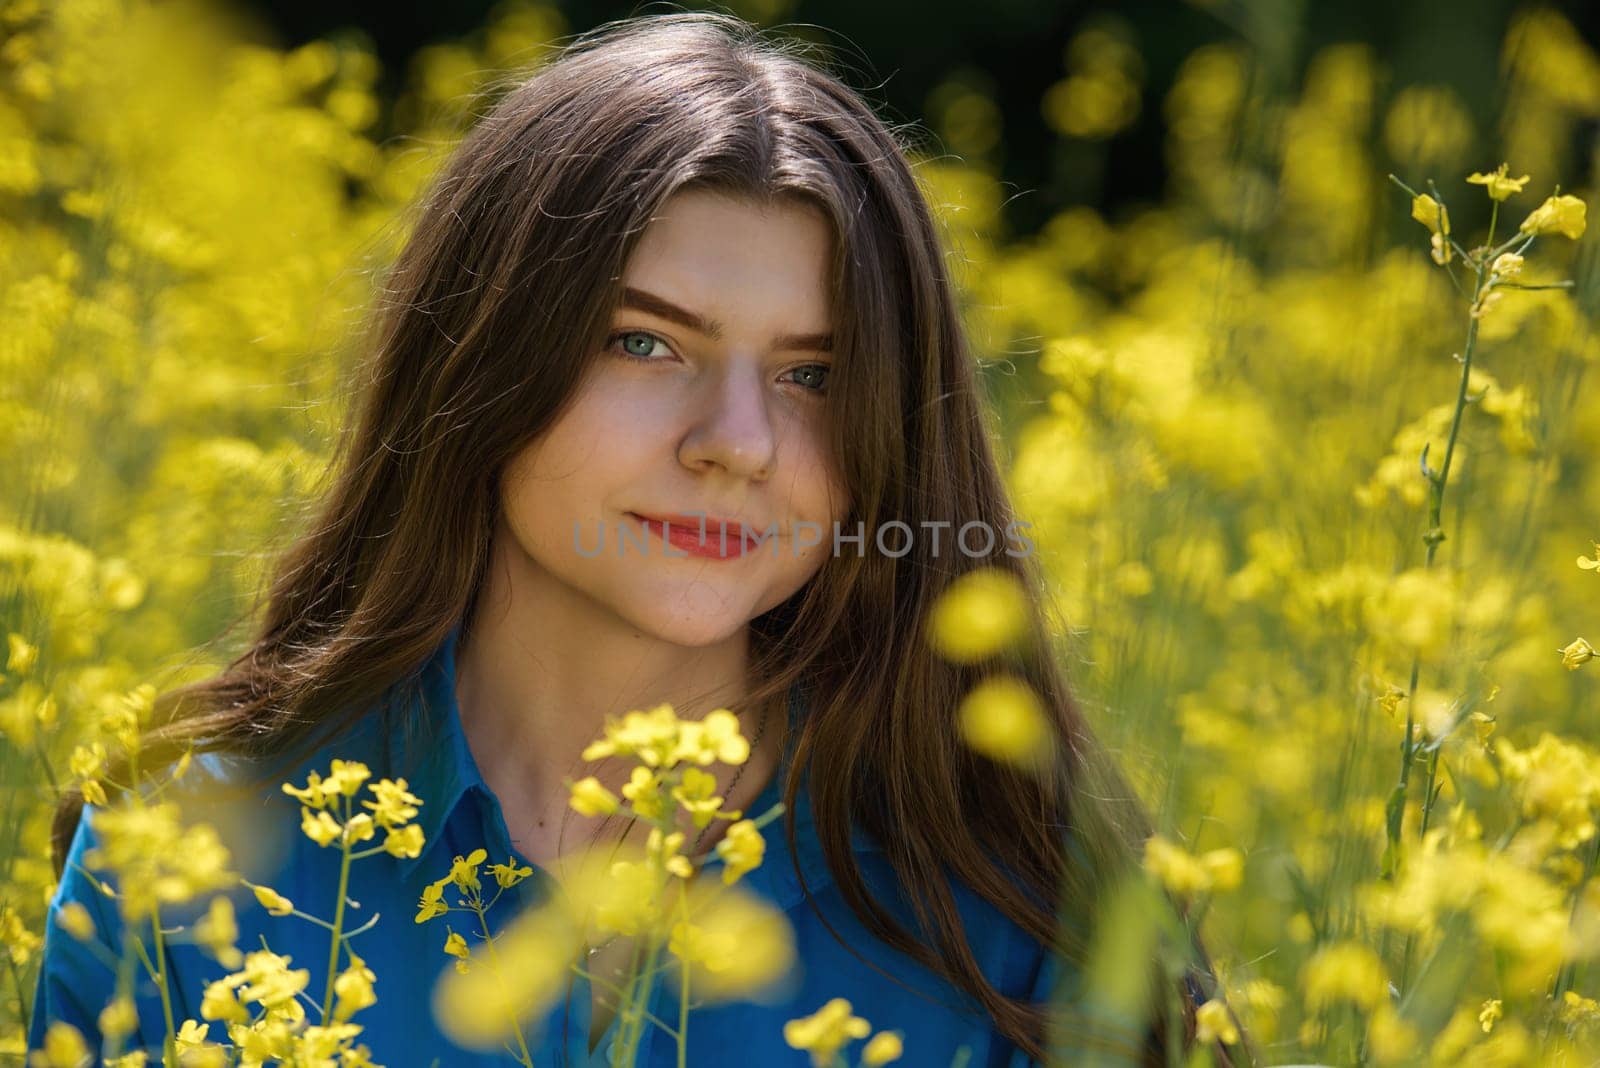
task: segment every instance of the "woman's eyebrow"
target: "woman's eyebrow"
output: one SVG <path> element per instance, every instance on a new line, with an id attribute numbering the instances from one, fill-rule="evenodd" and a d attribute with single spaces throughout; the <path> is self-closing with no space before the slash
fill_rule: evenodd
<path id="1" fill-rule="evenodd" d="M 678 324 L 718 341 L 724 333 L 723 324 L 681 307 L 659 296 L 634 287 L 624 287 L 621 305 L 650 313 Z M 783 350 L 816 351 L 832 351 L 833 337 L 832 333 L 784 334 L 774 339 L 772 348 Z"/>

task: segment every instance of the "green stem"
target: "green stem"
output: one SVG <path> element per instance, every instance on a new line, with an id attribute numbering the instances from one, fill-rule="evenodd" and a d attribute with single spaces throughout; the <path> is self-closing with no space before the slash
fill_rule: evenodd
<path id="1" fill-rule="evenodd" d="M 322 1003 L 321 1022 L 327 1026 L 332 1011 L 342 927 L 348 891 L 349 875 L 352 857 L 348 836 L 341 835 L 342 852 L 338 895 L 334 918 L 331 926 L 330 949 L 324 998 Z"/>
<path id="2" fill-rule="evenodd" d="M 1425 569 L 1433 566 L 1438 546 L 1444 537 L 1441 525 L 1442 507 L 1454 452 L 1466 407 L 1471 368 L 1477 340 L 1479 320 L 1470 316 L 1462 355 L 1457 397 L 1442 463 L 1437 475 L 1429 474 L 1430 496 L 1427 528 L 1422 536 L 1426 546 Z M 1398 867 L 1401 831 L 1405 802 L 1409 794 L 1410 774 L 1417 748 L 1414 738 L 1415 702 L 1420 670 L 1420 654 L 1413 657 L 1407 701 L 1407 716 L 1404 736 L 1401 741 L 1402 764 L 1398 783 L 1391 797 L 1387 834 L 1394 869 Z M 1407 933 L 1397 987 L 1404 993 L 1415 940 L 1415 933 Z M 1437 750 L 1431 763 L 1423 802 L 1422 827 L 1426 827 L 1433 801 L 1431 794 Z M 1473 302 L 1483 294 L 1486 266 L 1481 262 L 1476 267 Z"/>
<path id="3" fill-rule="evenodd" d="M 1574 890 L 1572 907 L 1569 916 L 1569 923 L 1576 918 L 1579 907 L 1583 899 L 1583 891 L 1593 875 L 1600 858 L 1600 833 L 1592 841 L 1582 876 Z M 1561 964 L 1552 998 L 1559 1002 L 1567 990 L 1571 988 L 1575 975 L 1575 963 L 1569 959 Z"/>
<path id="4" fill-rule="evenodd" d="M 165 1033 L 163 1045 L 165 1063 L 174 1065 L 178 1062 L 175 1041 L 176 1030 L 173 1016 L 169 984 L 167 980 L 166 961 L 164 937 L 159 918 L 159 906 L 152 908 L 151 918 L 155 955 L 158 966 L 155 980 L 160 993 L 165 1025 Z"/>
<path id="5" fill-rule="evenodd" d="M 501 969 L 497 950 L 486 920 L 486 912 L 480 904 L 472 910 L 477 914 L 481 930 L 487 943 L 491 965 L 495 970 L 496 979 L 503 984 L 505 975 Z M 519 1022 L 513 1013 L 512 1025 L 515 1031 L 519 1050 L 519 1062 L 526 1068 L 533 1068 L 533 1062 Z"/>
<path id="6" fill-rule="evenodd" d="M 687 1068 L 686 1052 L 687 1048 L 687 1019 L 690 1000 L 690 974 L 687 960 L 680 956 L 681 982 L 681 992 L 678 1037 L 678 1068 Z M 680 912 L 681 920 L 687 928 L 689 921 L 687 894 L 680 894 Z"/>

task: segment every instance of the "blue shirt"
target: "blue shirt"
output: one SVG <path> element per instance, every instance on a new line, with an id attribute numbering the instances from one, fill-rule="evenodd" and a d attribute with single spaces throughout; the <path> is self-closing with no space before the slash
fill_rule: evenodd
<path id="1" fill-rule="evenodd" d="M 363 713 L 354 732 L 312 754 L 292 780 L 298 785 L 336 757 L 368 763 L 374 777 L 406 778 L 423 803 L 418 818 L 427 842 L 417 859 L 381 854 L 352 863 L 346 931 L 380 915 L 375 927 L 353 938 L 352 946 L 375 972 L 378 1002 L 354 1016 L 376 1063 L 392 1068 L 512 1065 L 510 1055 L 461 1050 L 439 1032 L 429 1010 L 433 985 L 451 959 L 444 955 L 445 920 L 413 923 L 423 887 L 448 873 L 453 857 L 484 847 L 492 861 L 532 866 L 535 875 L 505 892 L 487 918 L 496 931 L 520 909 L 544 899 L 554 885 L 546 871 L 522 859 L 510 840 L 501 806 L 481 775 L 467 744 L 453 692 L 456 631 L 450 634 L 396 706 Z M 782 1025 L 842 996 L 877 1030 L 901 1031 L 905 1066 L 946 1068 L 965 1046 L 968 1068 L 1022 1068 L 1036 1063 L 1002 1036 L 975 1000 L 878 939 L 857 919 L 835 886 L 821 851 L 803 779 L 795 804 L 796 850 L 789 850 L 782 817 L 764 827 L 767 856 L 740 884 L 783 909 L 795 930 L 796 962 L 787 977 L 757 1000 L 703 1006 L 689 1014 L 689 1062 L 695 1066 L 809 1065 L 809 1055 L 786 1044 Z M 274 786 L 187 816 L 215 824 L 234 853 L 234 866 L 250 881 L 270 886 L 310 914 L 332 919 L 341 851 L 318 846 L 300 832 L 298 803 Z M 105 964 L 53 922 L 61 905 L 80 901 L 94 917 L 99 941 L 115 954 L 122 943 L 116 905 L 94 890 L 78 868 L 96 842 L 93 806 L 88 806 L 71 845 L 63 878 L 53 898 L 28 1045 L 37 1049 L 49 1020 L 71 1022 L 99 1049 L 98 1012 L 111 997 L 115 978 Z M 1033 938 L 957 881 L 951 881 L 969 943 L 987 979 L 1005 995 L 1047 1001 L 1060 963 Z M 536 1065 L 605 1066 L 615 1020 L 590 1054 L 588 1040 L 592 1007 L 589 980 L 572 973 L 567 993 L 526 1036 Z M 266 945 L 312 973 L 306 994 L 320 1000 L 326 980 L 330 933 L 296 916 L 272 917 L 242 888 L 234 894 L 243 952 Z M 204 985 L 229 970 L 193 945 L 167 945 L 174 1020 L 197 1019 Z M 857 828 L 850 845 L 871 890 L 911 932 L 919 928 L 879 844 Z M 136 1000 L 141 1030 L 123 1049 L 146 1047 L 157 1064 L 165 1025 L 157 990 L 141 968 Z M 639 1065 L 677 1066 L 676 1039 L 647 1025 Z M 181 783 L 227 780 L 242 758 L 207 754 Z M 753 819 L 781 800 L 782 779 L 794 753 L 792 743 L 767 788 L 745 811 Z M 680 1012 L 672 985 L 657 977 L 649 1012 L 675 1024 Z M 830 932 L 803 894 L 794 868 L 803 870 L 816 906 L 851 948 L 929 999 L 906 989 L 854 955 Z M 806 709 L 797 689 L 789 699 L 791 725 Z M 209 1039 L 226 1041 L 224 1026 L 212 1022 Z M 844 1048 L 852 1063 L 861 1043 Z M 180 922 L 164 912 L 164 927 Z"/>

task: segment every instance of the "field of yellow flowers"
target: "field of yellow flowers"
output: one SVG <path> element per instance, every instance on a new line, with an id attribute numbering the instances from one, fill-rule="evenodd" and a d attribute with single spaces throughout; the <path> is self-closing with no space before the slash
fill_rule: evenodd
<path id="1" fill-rule="evenodd" d="M 1578 130 L 1600 118 L 1600 60 L 1561 16 L 1537 7 L 1517 16 L 1503 44 L 1492 129 L 1445 86 L 1391 86 L 1371 49 L 1353 42 L 1318 51 L 1291 92 L 1266 75 L 1249 40 L 1193 51 L 1164 101 L 1170 181 L 1164 200 L 1116 220 L 1074 207 L 1031 235 L 1004 232 L 999 181 L 984 161 L 1000 114 L 968 89 L 942 95 L 928 117 L 953 153 L 918 167 L 946 222 L 1003 431 L 1011 489 L 1047 564 L 1077 694 L 1164 828 L 1145 851 L 1149 877 L 1187 898 L 1222 974 L 1222 998 L 1200 1012 L 1202 1036 L 1236 1043 L 1225 1000 L 1272 1064 L 1587 1064 L 1600 1057 L 1600 751 L 1600 434 L 1597 242 L 1587 233 Z M 133 743 L 153 693 L 220 668 L 229 649 L 210 644 L 256 596 L 261 561 L 318 488 L 371 279 L 404 240 L 406 206 L 469 120 L 461 101 L 571 28 L 550 7 L 508 2 L 472 39 L 419 52 L 396 100 L 380 99 L 371 47 L 349 36 L 282 51 L 251 44 L 225 9 L 197 3 L 0 0 L 0 634 L 0 947 L 0 1061 L 27 1063 L 24 1036 L 53 877 L 47 836 L 57 790 L 75 780 L 97 801 L 108 758 Z M 267 951 L 241 954 L 219 905 L 189 935 L 215 951 L 219 980 L 200 1020 L 168 1020 L 170 1063 L 361 1063 L 358 1013 L 378 995 L 358 958 L 319 991 L 322 1021 L 296 1016 L 297 973 Z M 127 916 L 147 919 L 167 901 L 203 897 L 227 879 L 227 844 L 154 804 L 132 815 L 107 867 L 148 892 L 119 900 Z M 303 802 L 306 834 L 357 864 L 363 852 L 414 850 L 417 796 L 349 764 L 287 789 Z M 1127 124 L 1136 52 L 1091 28 L 1041 107 L 1062 138 L 1106 138 Z M 600 741 L 672 771 L 649 789 L 703 803 L 694 765 L 739 757 L 739 740 L 657 710 Z M 439 994 L 462 1039 L 492 1044 L 551 976 L 474 986 L 493 969 L 451 941 L 463 967 Z M 784 1032 L 822 1064 L 892 1062 L 898 1041 L 833 1003 Z M 527 873 L 472 855 L 443 876 L 416 920 L 474 908 Z M 761 812 L 723 840 L 729 875 L 761 862 Z M 655 888 L 683 857 L 659 830 L 629 876 Z M 661 945 L 718 973 L 715 921 Z M 977 719 L 972 742 L 1003 757 L 1027 727 Z M 578 921 L 548 913 L 503 938 L 545 942 Z M 92 1063 L 61 1029 L 34 1065 Z M 572 803 L 602 812 L 620 800 L 577 782 Z M 258 886 L 269 911 L 302 907 Z M 126 1028 L 114 1001 L 101 1029 Z M 782 962 L 780 931 L 763 960 Z"/>

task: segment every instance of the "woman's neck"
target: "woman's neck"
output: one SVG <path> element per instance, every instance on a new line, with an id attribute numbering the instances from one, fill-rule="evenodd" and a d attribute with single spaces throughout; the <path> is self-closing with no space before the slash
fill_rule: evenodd
<path id="1" fill-rule="evenodd" d="M 747 691 L 747 628 L 720 644 L 689 649 L 643 633 L 580 592 L 544 573 L 494 566 L 489 573 L 503 576 L 479 597 L 480 608 L 463 628 L 456 652 L 456 696 L 467 741 L 485 781 L 500 800 L 509 824 L 534 842 L 554 842 L 565 820 L 561 849 L 586 841 L 602 821 L 569 811 L 566 780 L 592 774 L 616 794 L 627 780 L 633 763 L 625 757 L 586 763 L 580 753 L 601 735 L 607 718 L 669 702 L 682 718 L 699 718 L 714 708 L 735 707 Z M 753 781 L 758 788 L 770 778 L 771 768 L 747 767 L 739 782 L 741 795 Z M 753 737 L 756 716 L 748 712 L 740 716 L 745 737 Z M 752 764 L 770 764 L 775 752 L 763 752 Z M 732 774 L 721 772 L 718 781 L 725 790 Z"/>

